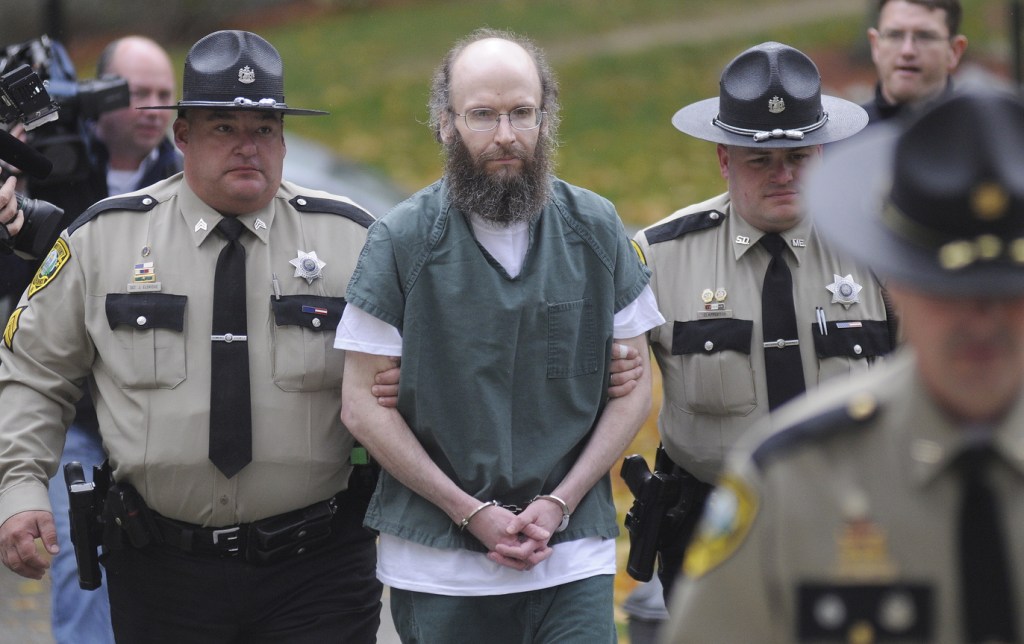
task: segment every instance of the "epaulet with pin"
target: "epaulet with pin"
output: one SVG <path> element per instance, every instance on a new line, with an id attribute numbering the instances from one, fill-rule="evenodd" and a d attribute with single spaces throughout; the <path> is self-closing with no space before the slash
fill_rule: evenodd
<path id="1" fill-rule="evenodd" d="M 717 227 L 725 221 L 725 215 L 717 210 L 709 210 L 688 214 L 648 229 L 644 233 L 649 245 L 672 240 L 692 232 Z"/>
<path id="2" fill-rule="evenodd" d="M 343 216 L 366 228 L 374 222 L 374 218 L 361 208 L 345 201 L 326 198 L 299 195 L 289 200 L 289 204 L 297 210 L 304 213 L 313 212 L 335 214 Z"/>
<path id="3" fill-rule="evenodd" d="M 157 199 L 145 194 L 111 198 L 100 201 L 89 208 L 73 221 L 68 227 L 69 235 L 86 223 L 94 219 L 103 213 L 115 210 L 125 210 L 141 212 L 149 211 L 158 204 Z"/>

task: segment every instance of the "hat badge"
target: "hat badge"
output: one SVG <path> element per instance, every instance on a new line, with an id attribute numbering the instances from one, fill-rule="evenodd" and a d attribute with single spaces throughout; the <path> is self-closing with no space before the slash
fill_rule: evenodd
<path id="1" fill-rule="evenodd" d="M 770 113 L 774 114 L 778 114 L 783 112 L 786 108 L 784 99 L 778 96 L 773 96 L 768 102 L 768 108 Z"/>
<path id="2" fill-rule="evenodd" d="M 970 200 L 972 209 L 979 219 L 989 221 L 1001 218 L 1005 213 L 1009 204 L 1009 197 L 1005 190 L 998 184 L 991 182 L 985 182 L 976 187 L 972 192 Z"/>
<path id="3" fill-rule="evenodd" d="M 249 66 L 247 65 L 239 69 L 238 74 L 238 81 L 244 84 L 250 84 L 256 81 L 256 75 L 254 70 Z"/>

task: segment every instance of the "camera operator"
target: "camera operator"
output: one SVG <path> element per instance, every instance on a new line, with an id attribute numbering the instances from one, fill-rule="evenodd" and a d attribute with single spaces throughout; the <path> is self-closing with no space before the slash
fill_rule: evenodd
<path id="1" fill-rule="evenodd" d="M 97 65 L 97 77 L 116 75 L 128 81 L 130 106 L 101 114 L 87 132 L 92 167 L 87 190 L 77 185 L 68 185 L 65 190 L 47 194 L 51 201 L 76 215 L 94 202 L 106 197 L 136 190 L 177 173 L 182 169 L 180 154 L 167 136 L 174 112 L 155 110 L 139 110 L 135 108 L 172 103 L 176 92 L 174 71 L 167 52 L 153 40 L 137 36 L 129 36 L 111 42 L 102 52 Z M 87 394 L 77 405 L 75 420 L 68 432 L 60 469 L 48 488 L 57 528 L 60 550 L 51 563 L 52 589 L 52 630 L 56 642 L 113 642 L 106 585 L 94 591 L 85 591 L 79 587 L 76 561 L 70 538 L 68 519 L 68 498 L 63 478 L 63 464 L 76 460 L 88 466 L 101 464 L 106 459 L 100 441 L 95 410 Z M 8 208 L 0 212 L 0 223 L 12 218 Z M 14 187 L 5 185 L 0 197 L 2 204 L 5 192 Z"/>

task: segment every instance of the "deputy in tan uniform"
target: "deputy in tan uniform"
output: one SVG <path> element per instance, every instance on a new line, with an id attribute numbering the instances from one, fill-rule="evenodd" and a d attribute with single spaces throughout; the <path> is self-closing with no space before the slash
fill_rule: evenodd
<path id="1" fill-rule="evenodd" d="M 96 403 L 100 429 L 116 485 L 107 497 L 104 557 L 114 630 L 118 641 L 201 642 L 213 641 L 372 642 L 379 623 L 381 584 L 376 581 L 374 536 L 360 526 L 365 508 L 347 489 L 353 438 L 339 420 L 343 353 L 331 347 L 345 302 L 342 298 L 373 218 L 350 200 L 282 181 L 284 115 L 325 114 L 290 107 L 284 102 L 282 62 L 276 48 L 254 33 L 221 30 L 196 42 L 185 61 L 182 102 L 153 109 L 178 109 L 173 138 L 184 156 L 184 172 L 134 193 L 98 203 L 63 233 L 10 318 L 0 349 L 0 551 L 5 566 L 26 577 L 41 578 L 48 563 L 34 551 L 33 537 L 53 552 L 56 546 L 46 487 L 57 466 L 66 427 L 87 380 Z M 238 222 L 240 231 L 221 230 Z"/>
<path id="2" fill-rule="evenodd" d="M 868 269 L 824 246 L 801 199 L 803 173 L 822 156 L 822 145 L 854 135 L 867 124 L 867 116 L 858 105 L 820 93 L 821 81 L 816 65 L 800 51 L 771 41 L 744 51 L 724 68 L 720 82 L 720 96 L 686 106 L 674 114 L 673 125 L 688 135 L 716 143 L 720 173 L 729 186 L 726 193 L 676 212 L 637 234 L 635 241 L 653 272 L 651 286 L 667 323 L 650 331 L 650 341 L 663 377 L 663 402 L 657 423 L 662 443 L 672 461 L 700 482 L 687 487 L 695 498 L 682 501 L 698 507 L 661 549 L 661 580 L 667 594 L 679 569 L 687 537 L 700 514 L 699 509 L 720 471 L 726 454 L 742 433 L 780 403 L 828 378 L 867 370 L 875 359 L 890 350 L 892 342 L 880 286 Z M 781 254 L 792 276 L 780 296 L 761 298 L 771 257 L 761 238 L 780 237 Z M 761 306 L 791 296 L 796 326 L 784 336 L 766 334 Z M 772 373 L 766 373 L 766 358 L 791 358 Z M 770 387 L 789 377 L 789 388 L 773 396 Z"/>
<path id="3" fill-rule="evenodd" d="M 956 96 L 933 108 L 896 140 L 891 130 L 869 133 L 834 154 L 811 180 L 806 193 L 820 228 L 836 245 L 869 263 L 888 283 L 907 343 L 901 354 L 865 377 L 829 384 L 773 417 L 771 423 L 745 437 L 709 504 L 698 536 L 686 556 L 687 579 L 679 585 L 665 642 L 1019 642 L 1024 622 L 1019 600 L 1024 589 L 1024 185 L 1024 105 L 1015 97 L 982 94 Z"/>

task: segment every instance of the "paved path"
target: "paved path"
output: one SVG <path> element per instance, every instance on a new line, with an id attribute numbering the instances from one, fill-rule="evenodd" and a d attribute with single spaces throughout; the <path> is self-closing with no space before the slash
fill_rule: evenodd
<path id="1" fill-rule="evenodd" d="M 40 581 L 25 579 L 0 566 L 0 644 L 54 644 L 49 622 L 50 596 L 49 575 Z M 394 629 L 389 610 L 387 590 L 385 588 L 384 604 L 381 618 L 382 625 L 378 633 L 378 644 L 399 644 L 399 638 Z M 84 642 L 75 644 L 89 644 Z"/>

